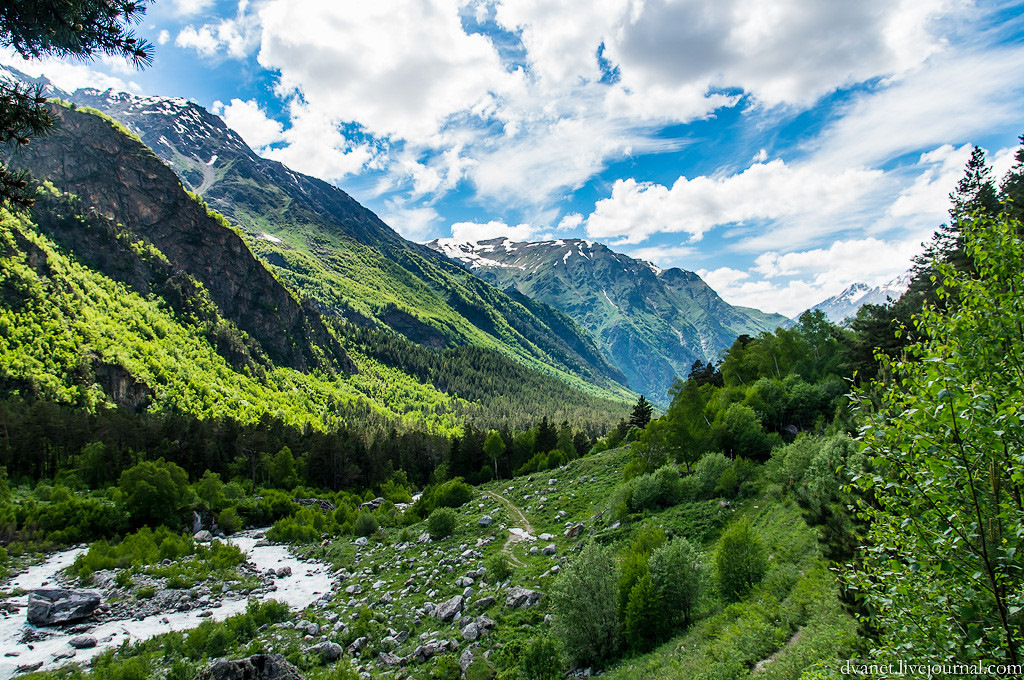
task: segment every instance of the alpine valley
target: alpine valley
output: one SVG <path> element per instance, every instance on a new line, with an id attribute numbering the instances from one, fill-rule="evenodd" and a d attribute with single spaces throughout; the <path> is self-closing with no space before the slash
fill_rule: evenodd
<path id="1" fill-rule="evenodd" d="M 219 117 L 186 100 L 84 89 L 68 93 L 8 69 L 20 86 L 0 84 L 0 114 L 53 122 L 7 140 L 0 171 L 0 680 L 582 680 L 598 675 L 611 680 L 836 680 L 892 668 L 876 661 L 910 658 L 937 678 L 983 668 L 993 677 L 1021 677 L 1024 654 L 1024 424 L 1024 308 L 1024 146 L 998 186 L 977 147 L 954 194 L 950 217 L 905 279 L 874 292 L 858 285 L 792 320 L 728 304 L 694 272 L 656 267 L 585 240 L 411 243 L 339 188 L 256 155 Z M 102 15 L 134 15 L 138 4 L 98 3 Z"/>

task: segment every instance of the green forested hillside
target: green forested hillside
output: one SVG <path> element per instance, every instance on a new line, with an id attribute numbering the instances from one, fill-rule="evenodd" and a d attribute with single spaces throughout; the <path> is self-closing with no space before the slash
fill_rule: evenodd
<path id="1" fill-rule="evenodd" d="M 75 102 L 104 111 L 130 127 L 196 192 L 243 231 L 253 251 L 300 294 L 316 303 L 322 313 L 362 324 L 386 326 L 419 344 L 431 347 L 475 346 L 490 349 L 601 397 L 630 398 L 622 372 L 610 365 L 584 330 L 564 315 L 536 303 L 525 304 L 480 281 L 432 250 L 405 240 L 340 189 L 255 155 L 223 121 L 200 107 L 178 99 L 142 98 L 124 93 L 83 90 L 67 96 Z"/>

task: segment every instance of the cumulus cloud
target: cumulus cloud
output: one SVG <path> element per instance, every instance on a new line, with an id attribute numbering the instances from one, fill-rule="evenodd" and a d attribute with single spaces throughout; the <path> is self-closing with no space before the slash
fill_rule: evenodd
<path id="1" fill-rule="evenodd" d="M 270 145 L 285 140 L 284 132 L 282 123 L 269 118 L 265 112 L 255 100 L 242 101 L 236 98 L 226 105 L 218 101 L 213 104 L 212 112 L 223 118 L 227 126 L 241 135 L 248 145 L 259 152 Z"/>
<path id="2" fill-rule="evenodd" d="M 213 4 L 213 0 L 172 0 L 173 11 L 176 16 L 182 17 L 196 14 L 208 8 Z"/>
<path id="3" fill-rule="evenodd" d="M 464 222 L 455 223 L 451 225 L 451 236 L 453 240 L 460 243 L 480 241 L 504 236 L 517 241 L 528 241 L 537 236 L 538 229 L 529 224 L 509 225 L 499 220 L 493 220 L 486 223 Z"/>
<path id="4" fill-rule="evenodd" d="M 713 270 L 699 270 L 698 274 L 729 303 L 794 316 L 858 281 L 873 286 L 888 282 L 910 267 L 914 256 L 922 250 L 920 238 L 885 240 L 871 238 L 837 241 L 828 247 L 786 253 L 768 252 L 759 256 L 749 272 L 724 266 Z"/>
<path id="5" fill-rule="evenodd" d="M 331 181 L 359 172 L 365 168 L 374 166 L 375 150 L 366 143 L 355 144 L 342 133 L 340 126 L 341 121 L 321 110 L 293 101 L 289 111 L 291 126 L 282 133 L 280 146 L 265 149 L 264 156 L 281 162 L 295 170 Z"/>
<path id="6" fill-rule="evenodd" d="M 53 58 L 26 60 L 11 49 L 0 49 L 0 64 L 12 67 L 32 77 L 46 77 L 56 86 L 70 93 L 79 88 L 88 87 L 104 90 L 112 88 L 116 90 L 137 92 L 141 89 L 137 83 L 110 75 L 87 64 L 66 62 Z M 113 59 L 103 61 L 103 65 L 113 65 Z"/>
<path id="7" fill-rule="evenodd" d="M 427 238 L 433 231 L 436 224 L 440 219 L 440 215 L 436 209 L 430 206 L 422 206 L 418 207 L 402 205 L 396 202 L 389 202 L 387 211 L 382 215 L 383 221 L 400 233 L 405 238 L 417 241 L 421 241 Z"/>
<path id="8" fill-rule="evenodd" d="M 650 262 L 664 269 L 679 265 L 687 259 L 696 254 L 696 249 L 689 246 L 659 246 L 655 247 L 637 248 L 626 251 L 630 257 Z"/>
<path id="9" fill-rule="evenodd" d="M 225 56 L 237 59 L 241 59 L 251 54 L 259 42 L 261 27 L 257 7 L 251 6 L 249 0 L 239 0 L 235 16 L 199 26 L 188 25 L 181 29 L 175 39 L 175 45 L 181 48 L 194 50 L 203 57 Z"/>
<path id="10" fill-rule="evenodd" d="M 843 211 L 875 187 L 884 173 L 875 170 L 853 169 L 829 172 L 824 168 L 808 166 L 790 166 L 780 159 L 764 163 L 755 163 L 741 173 L 723 177 L 698 176 L 692 179 L 681 177 L 670 187 L 628 179 L 615 181 L 610 198 L 599 200 L 587 221 L 587 234 L 596 238 L 622 238 L 624 243 L 640 243 L 656 232 L 687 233 L 695 241 L 716 226 L 755 220 L 771 220 L 810 214 L 825 216 Z"/>

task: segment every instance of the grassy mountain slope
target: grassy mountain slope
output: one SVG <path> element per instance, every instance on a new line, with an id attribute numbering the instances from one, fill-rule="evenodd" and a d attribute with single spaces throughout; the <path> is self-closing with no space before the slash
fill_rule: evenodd
<path id="1" fill-rule="evenodd" d="M 695 273 L 675 268 L 663 271 L 598 244 L 575 239 L 532 243 L 517 243 L 507 239 L 493 239 L 472 245 L 437 240 L 429 245 L 471 269 L 476 274 L 500 288 L 513 290 L 559 309 L 580 324 L 596 338 L 609 361 L 623 371 L 630 387 L 660 402 L 666 402 L 668 390 L 675 376 L 686 377 L 694 360 L 713 361 L 741 334 L 754 334 L 777 327 L 786 317 L 729 305 Z"/>
<path id="2" fill-rule="evenodd" d="M 255 155 L 219 118 L 184 100 L 137 97 L 122 93 L 83 90 L 69 96 L 75 102 L 102 110 L 132 128 L 179 176 L 185 185 L 240 227 L 255 253 L 301 294 L 315 302 L 322 313 L 363 324 L 388 326 L 419 344 L 438 348 L 468 345 L 489 348 L 572 385 L 606 397 L 630 398 L 622 373 L 610 365 L 589 336 L 570 319 L 509 297 L 427 248 L 407 241 L 340 189 Z"/>

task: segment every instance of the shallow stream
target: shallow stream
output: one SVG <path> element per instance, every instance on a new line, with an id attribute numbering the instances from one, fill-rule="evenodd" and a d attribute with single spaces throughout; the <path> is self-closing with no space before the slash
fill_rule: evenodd
<path id="1" fill-rule="evenodd" d="M 83 549 L 78 548 L 51 555 L 46 561 L 13 578 L 3 589 L 9 592 L 16 589 L 26 590 L 26 595 L 3 600 L 18 605 L 19 611 L 15 613 L 0 613 L 0 680 L 6 680 L 18 674 L 18 666 L 30 666 L 42 661 L 42 670 L 52 669 L 66 663 L 87 661 L 104 650 L 118 646 L 128 640 L 139 641 L 165 632 L 191 629 L 208 619 L 221 620 L 245 610 L 249 597 L 238 594 L 226 597 L 219 605 L 199 608 L 183 612 L 165 612 L 142 618 L 105 621 L 82 631 L 80 625 L 39 627 L 27 623 L 27 591 L 45 586 L 57 587 L 60 583 L 58 572 L 72 564 Z M 262 572 L 270 569 L 291 568 L 291 575 L 275 579 L 276 591 L 259 595 L 260 600 L 278 600 L 295 609 L 302 609 L 332 590 L 332 580 L 327 566 L 316 562 L 298 560 L 285 547 L 277 545 L 258 545 L 257 530 L 238 534 L 227 540 L 245 552 L 250 563 Z M 70 646 L 69 640 L 79 635 L 94 636 L 98 642 L 95 648 L 76 650 Z M 31 642 L 23 641 L 27 633 L 39 634 L 43 639 Z M 208 617 L 199 615 L 209 611 Z"/>

